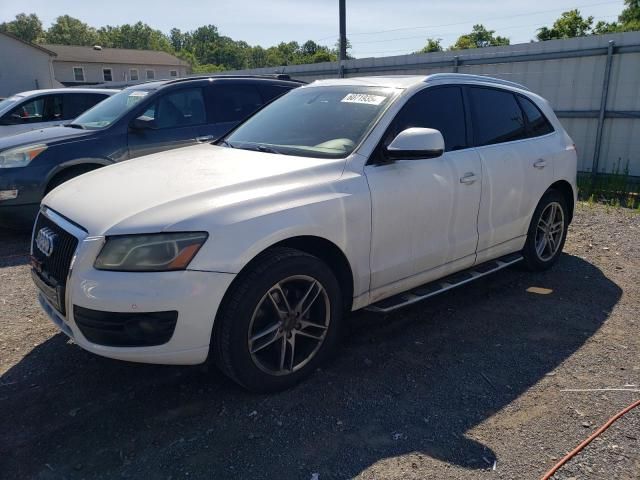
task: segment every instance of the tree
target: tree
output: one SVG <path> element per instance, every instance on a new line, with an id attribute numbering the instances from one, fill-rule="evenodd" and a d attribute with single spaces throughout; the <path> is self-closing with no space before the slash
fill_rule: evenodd
<path id="1" fill-rule="evenodd" d="M 621 13 L 618 19 L 621 25 L 621 31 L 629 31 L 640 30 L 640 0 L 625 0 L 626 7 Z"/>
<path id="2" fill-rule="evenodd" d="M 96 42 L 105 47 L 154 50 L 170 52 L 174 51 L 170 39 L 159 30 L 154 29 L 148 25 L 138 21 L 135 25 L 127 24 L 116 26 L 107 26 L 100 28 L 97 32 L 97 38 Z"/>
<path id="3" fill-rule="evenodd" d="M 79 20 L 68 15 L 59 16 L 47 31 L 45 37 L 46 43 L 68 45 L 79 45 L 89 46 L 97 44 L 98 36 L 96 30 Z"/>
<path id="4" fill-rule="evenodd" d="M 473 26 L 472 32 L 461 36 L 457 39 L 456 43 L 450 47 L 453 50 L 477 48 L 482 48 L 492 46 L 510 45 L 510 42 L 507 37 L 494 36 L 495 30 L 488 30 L 481 24 L 477 24 Z"/>
<path id="5" fill-rule="evenodd" d="M 438 52 L 443 51 L 443 47 L 441 45 L 441 40 L 443 39 L 437 38 L 439 39 L 428 38 L 427 41 L 426 45 L 418 52 L 416 53 L 421 53 Z"/>
<path id="6" fill-rule="evenodd" d="M 16 15 L 14 20 L 9 22 L 4 22 L 0 24 L 0 32 L 5 32 L 11 34 L 20 39 L 27 42 L 34 43 L 40 41 L 44 35 L 44 31 L 42 27 L 42 23 L 36 14 L 29 14 L 21 13 Z"/>
<path id="7" fill-rule="evenodd" d="M 582 17 L 578 9 L 574 9 L 562 13 L 560 17 L 556 20 L 551 28 L 545 27 L 538 29 L 537 39 L 541 41 L 553 39 L 570 38 L 588 35 L 590 34 L 594 18 L 590 16 L 586 18 Z"/>

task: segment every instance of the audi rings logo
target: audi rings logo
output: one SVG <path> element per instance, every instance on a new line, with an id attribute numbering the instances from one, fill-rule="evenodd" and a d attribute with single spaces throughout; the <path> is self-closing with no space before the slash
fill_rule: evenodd
<path id="1" fill-rule="evenodd" d="M 53 252 L 57 236 L 55 232 L 50 229 L 45 227 L 39 230 L 37 234 L 35 243 L 37 248 L 46 256 L 49 257 Z"/>

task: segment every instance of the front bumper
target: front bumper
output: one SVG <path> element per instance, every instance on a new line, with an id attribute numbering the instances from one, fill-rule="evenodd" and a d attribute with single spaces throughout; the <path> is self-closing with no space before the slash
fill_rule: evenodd
<path id="1" fill-rule="evenodd" d="M 67 315 L 62 315 L 53 305 L 43 292 L 39 292 L 39 301 L 44 310 L 55 324 L 85 350 L 106 357 L 135 362 L 169 364 L 196 364 L 204 362 L 208 355 L 212 329 L 216 313 L 223 296 L 234 278 L 235 274 L 195 271 L 155 272 L 117 272 L 101 271 L 93 269 L 93 262 L 103 243 L 103 237 L 88 237 L 80 241 L 75 259 L 67 282 L 65 303 Z M 135 314 L 145 312 L 178 311 L 177 319 L 173 333 L 167 342 L 160 345 L 127 347 L 107 346 L 91 342 L 83 333 L 74 317 L 74 306 L 97 311 Z"/>

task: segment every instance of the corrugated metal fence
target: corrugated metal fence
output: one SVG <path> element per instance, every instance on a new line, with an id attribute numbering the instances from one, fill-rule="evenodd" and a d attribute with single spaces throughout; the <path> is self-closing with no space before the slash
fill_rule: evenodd
<path id="1" fill-rule="evenodd" d="M 518 82 L 547 98 L 577 145 L 579 156 L 579 170 L 589 172 L 597 164 L 597 171 L 610 173 L 618 168 L 621 173 L 628 164 L 630 175 L 640 176 L 640 32 L 623 33 L 478 49 L 350 60 L 341 65 L 337 62 L 244 70 L 224 73 L 288 73 L 293 77 L 308 81 L 326 78 L 397 74 L 428 74 L 440 72 L 454 72 L 487 75 Z"/>

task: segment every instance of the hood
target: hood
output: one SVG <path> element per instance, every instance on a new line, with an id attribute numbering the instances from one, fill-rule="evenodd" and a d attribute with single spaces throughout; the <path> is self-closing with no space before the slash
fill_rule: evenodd
<path id="1" fill-rule="evenodd" d="M 204 144 L 168 151 L 131 160 L 99 169 L 71 180 L 50 192 L 42 203 L 86 229 L 90 235 L 146 233 L 185 228 L 207 230 L 208 224 L 199 224 L 197 219 L 214 214 L 221 209 L 235 208 L 245 202 L 265 201 L 268 197 L 340 178 L 346 161 L 282 155 L 227 148 Z"/>
<path id="2" fill-rule="evenodd" d="M 52 126 L 54 127 L 42 128 L 21 133 L 13 134 L 0 138 L 0 151 L 27 145 L 44 143 L 50 145 L 53 143 L 63 143 L 68 140 L 93 134 L 96 130 L 85 130 L 68 127 L 58 126 Z M 0 136 L 5 133 L 0 130 Z"/>
<path id="3" fill-rule="evenodd" d="M 40 124 L 28 124 L 6 125 L 0 125 L 0 138 L 16 135 L 25 132 L 36 130 L 43 130 L 46 128 L 51 128 L 54 126 L 62 125 L 71 122 L 69 121 L 60 121 L 54 125 L 53 122 L 44 125 Z"/>

